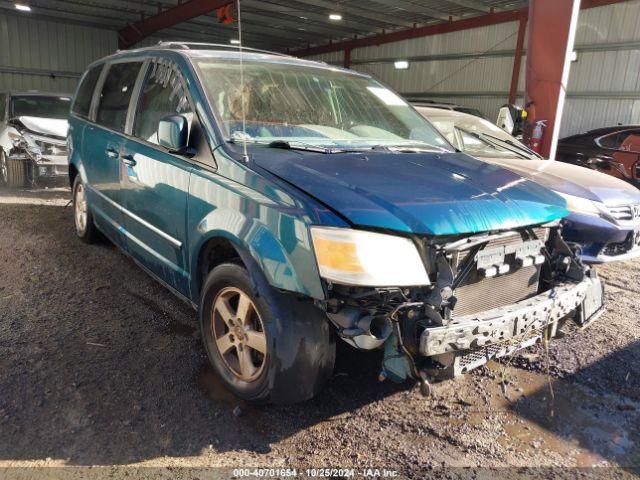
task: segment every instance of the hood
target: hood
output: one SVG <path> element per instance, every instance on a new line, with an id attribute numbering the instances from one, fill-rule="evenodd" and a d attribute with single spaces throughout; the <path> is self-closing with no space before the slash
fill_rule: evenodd
<path id="1" fill-rule="evenodd" d="M 255 163 L 311 195 L 342 215 L 354 225 L 394 230 L 416 234 L 449 235 L 508 229 L 542 223 L 564 217 L 568 214 L 565 201 L 553 192 L 510 171 L 478 160 L 461 153 L 351 153 L 321 154 L 293 151 L 261 150 L 251 157 Z"/>
<path id="2" fill-rule="evenodd" d="M 485 160 L 509 169 L 520 175 L 535 181 L 554 191 L 598 201 L 610 205 L 633 204 L 640 204 L 640 190 L 625 181 L 598 171 L 575 165 L 551 160 L 535 160 L 491 158 Z"/>
<path id="3" fill-rule="evenodd" d="M 28 130 L 36 134 L 39 134 L 47 136 L 56 137 L 60 139 L 66 139 L 68 130 L 68 121 L 65 119 L 56 119 L 28 116 L 20 116 L 15 119 L 25 127 Z"/>

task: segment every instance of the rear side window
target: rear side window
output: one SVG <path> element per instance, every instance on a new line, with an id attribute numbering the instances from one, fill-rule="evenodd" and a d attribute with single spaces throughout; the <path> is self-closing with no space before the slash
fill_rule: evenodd
<path id="1" fill-rule="evenodd" d="M 72 112 L 80 116 L 87 118 L 89 115 L 93 93 L 103 67 L 102 64 L 89 70 L 83 78 L 77 91 L 74 103 L 72 107 Z"/>
<path id="2" fill-rule="evenodd" d="M 184 115 L 188 117 L 191 112 L 181 75 L 171 63 L 160 61 L 152 64 L 151 68 L 141 92 L 140 99 L 134 123 L 133 134 L 138 137 L 154 144 L 158 144 L 157 132 L 159 121 L 164 117 L 170 115 Z"/>
<path id="3" fill-rule="evenodd" d="M 97 113 L 96 122 L 106 127 L 119 131 L 124 131 L 129 104 L 136 80 L 142 64 L 141 62 L 133 62 L 129 63 L 118 63 L 110 66 L 100 96 L 99 104 Z"/>

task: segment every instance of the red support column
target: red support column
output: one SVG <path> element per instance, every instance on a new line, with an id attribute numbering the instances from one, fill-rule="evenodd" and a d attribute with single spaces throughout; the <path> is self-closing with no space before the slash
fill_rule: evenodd
<path id="1" fill-rule="evenodd" d="M 529 7 L 529 34 L 526 61 L 526 85 L 525 102 L 530 105 L 528 123 L 530 133 L 536 121 L 545 120 L 546 126 L 541 144 L 541 154 L 548 159 L 555 156 L 569 73 L 571 54 L 573 49 L 581 0 L 531 0 Z"/>
<path id="2" fill-rule="evenodd" d="M 345 49 L 343 53 L 343 64 L 344 68 L 350 68 L 351 62 L 351 49 Z"/>
<path id="3" fill-rule="evenodd" d="M 522 60 L 527 24 L 527 12 L 523 10 L 520 15 L 518 33 L 512 73 L 512 77 L 509 94 L 508 102 L 511 104 L 515 104 L 516 100 Z"/>

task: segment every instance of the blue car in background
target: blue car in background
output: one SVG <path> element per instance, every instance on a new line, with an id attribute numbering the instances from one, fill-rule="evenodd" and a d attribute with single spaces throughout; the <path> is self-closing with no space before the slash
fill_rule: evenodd
<path id="1" fill-rule="evenodd" d="M 418 106 L 418 110 L 458 149 L 484 161 L 507 168 L 552 190 L 566 199 L 570 215 L 563 220 L 563 239 L 580 244 L 582 249 L 582 261 L 593 264 L 627 260 L 640 256 L 640 190 L 631 184 L 609 175 L 590 169 L 557 161 L 543 159 L 504 131 L 487 121 L 468 114 Z"/>
<path id="2" fill-rule="evenodd" d="M 559 223 L 567 215 L 566 202 L 553 192 L 510 171 L 459 153 L 403 99 L 370 77 L 319 63 L 248 49 L 242 52 L 223 46 L 170 43 L 116 54 L 92 64 L 81 80 L 71 111 L 69 168 L 76 235 L 90 244 L 101 232 L 152 276 L 197 310 L 203 342 L 213 368 L 231 391 L 248 401 L 287 403 L 310 399 L 333 373 L 336 338 L 362 350 L 383 349 L 380 378 L 419 381 L 424 394 L 429 392 L 429 379 L 459 374 L 555 334 L 569 318 L 581 325 L 596 319 L 603 306 L 602 283 L 561 238 Z"/>

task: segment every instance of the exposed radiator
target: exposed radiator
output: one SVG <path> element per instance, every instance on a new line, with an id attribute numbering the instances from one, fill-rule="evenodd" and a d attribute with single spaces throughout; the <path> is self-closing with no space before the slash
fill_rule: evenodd
<path id="1" fill-rule="evenodd" d="M 511 267 L 510 273 L 490 278 L 486 278 L 478 272 L 475 267 L 453 293 L 458 300 L 452 313 L 452 318 L 476 313 L 512 304 L 533 296 L 538 293 L 541 266 L 537 264 L 519 269 L 512 255 L 508 255 L 505 260 Z M 485 248 L 518 244 L 523 241 L 522 237 L 518 234 L 509 237 L 496 239 L 489 242 Z M 470 252 L 461 252 L 458 257 L 453 260 L 456 269 L 463 265 Z M 546 241 L 549 230 L 537 227 L 534 231 L 539 239 Z"/>

